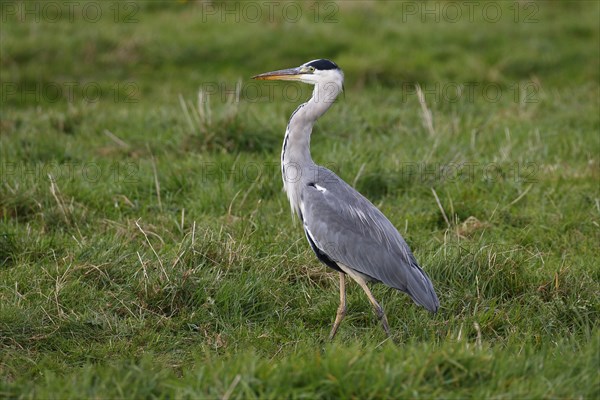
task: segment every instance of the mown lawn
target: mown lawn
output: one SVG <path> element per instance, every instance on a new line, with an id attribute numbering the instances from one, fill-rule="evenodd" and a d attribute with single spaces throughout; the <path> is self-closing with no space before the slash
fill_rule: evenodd
<path id="1" fill-rule="evenodd" d="M 596 2 L 403 2 L 233 3 L 133 1 L 117 2 L 2 2 L 0 144 L 0 398 L 598 398 L 600 394 L 600 254 L 600 5 Z M 254 82 L 250 76 L 323 57 L 332 59 L 346 71 L 345 94 L 316 126 L 312 140 L 313 159 L 338 173 L 379 206 L 402 233 L 434 283 L 441 302 L 440 312 L 433 316 L 413 304 L 407 296 L 382 286 L 373 287 L 388 315 L 394 338 L 387 339 L 359 286 L 349 284 L 348 314 L 334 341 L 326 340 L 338 305 L 337 275 L 316 260 L 297 221 L 293 223 L 279 172 L 280 147 L 289 114 L 310 95 L 310 88 L 294 84 Z M 421 102 L 414 86 L 419 83 L 424 95 Z"/>

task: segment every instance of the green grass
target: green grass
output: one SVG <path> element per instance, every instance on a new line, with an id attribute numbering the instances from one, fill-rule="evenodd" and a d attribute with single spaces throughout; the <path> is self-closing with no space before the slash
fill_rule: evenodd
<path id="1" fill-rule="evenodd" d="M 19 15 L 24 3 L 2 2 L 0 151 L 0 397 L 15 398 L 591 398 L 599 397 L 600 229 L 599 5 L 594 2 L 520 2 L 515 23 L 515 2 L 500 3 L 503 17 L 492 23 L 477 5 L 471 21 L 465 9 L 457 22 L 427 20 L 405 8 L 422 3 L 320 2 L 319 15 L 306 3 L 299 21 L 286 20 L 276 7 L 274 18 L 251 23 L 247 14 L 215 14 L 196 2 L 127 2 L 104 6 L 103 18 L 93 24 L 80 13 L 86 2 L 51 23 L 51 11 Z M 318 124 L 313 135 L 313 159 L 337 172 L 379 206 L 405 237 L 434 282 L 442 307 L 435 317 L 414 306 L 407 296 L 379 285 L 372 290 L 387 312 L 394 339 L 388 341 L 359 286 L 349 284 L 348 314 L 334 342 L 326 340 L 338 303 L 337 276 L 315 259 L 298 223 L 293 224 L 279 173 L 280 146 L 289 113 L 310 94 L 310 88 L 280 84 L 270 86 L 248 79 L 258 73 L 299 64 L 318 57 L 332 58 L 346 71 L 346 93 Z M 413 84 L 422 86 L 433 123 L 428 127 Z M 241 82 L 239 102 L 227 95 Z M 132 10 L 134 21 L 123 22 Z M 453 91 L 463 83 L 462 95 Z"/>

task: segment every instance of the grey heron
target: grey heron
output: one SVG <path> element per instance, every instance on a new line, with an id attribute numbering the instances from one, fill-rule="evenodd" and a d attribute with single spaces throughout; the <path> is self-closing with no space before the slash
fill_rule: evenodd
<path id="1" fill-rule="evenodd" d="M 438 310 L 439 301 L 428 276 L 419 266 L 408 245 L 395 227 L 378 208 L 330 170 L 315 164 L 311 158 L 310 147 L 311 132 L 315 123 L 331 106 L 343 89 L 344 75 L 341 69 L 332 61 L 325 59 L 316 59 L 298 67 L 265 73 L 252 77 L 259 80 L 274 80 L 297 81 L 314 85 L 312 97 L 293 112 L 286 128 L 281 157 L 283 184 L 293 212 L 297 214 L 302 223 L 307 240 L 320 261 L 339 272 L 340 288 L 340 303 L 330 335 L 332 340 L 347 311 L 346 302 L 345 279 L 346 274 L 359 284 L 366 294 L 387 335 L 391 335 L 386 315 L 368 287 L 366 282 L 379 282 L 408 294 L 415 303 L 434 313 Z"/>

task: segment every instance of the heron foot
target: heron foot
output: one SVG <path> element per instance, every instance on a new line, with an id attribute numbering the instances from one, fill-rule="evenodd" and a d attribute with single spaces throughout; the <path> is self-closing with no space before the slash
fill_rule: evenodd
<path id="1" fill-rule="evenodd" d="M 388 321 L 384 311 L 382 307 L 377 303 L 376 303 L 374 304 L 373 304 L 375 312 L 378 318 L 381 322 L 383 326 L 383 328 L 386 333 L 388 337 L 391 337 L 391 334 Z"/>
<path id="2" fill-rule="evenodd" d="M 347 309 L 346 304 L 345 279 L 345 274 L 342 272 L 339 273 L 340 283 L 340 304 L 337 310 L 336 318 L 328 339 L 332 340 L 337 332 L 338 328 L 346 314 Z"/>
<path id="3" fill-rule="evenodd" d="M 329 338 L 331 340 L 333 340 L 342 321 L 346 314 L 347 308 L 345 304 L 340 304 L 340 305 L 337 310 L 336 318 L 330 333 Z"/>

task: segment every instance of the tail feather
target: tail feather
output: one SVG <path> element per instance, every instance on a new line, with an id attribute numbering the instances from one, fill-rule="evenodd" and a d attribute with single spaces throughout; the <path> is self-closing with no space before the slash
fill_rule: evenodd
<path id="1" fill-rule="evenodd" d="M 412 266 L 411 272 L 408 277 L 407 288 L 407 292 L 416 304 L 421 305 L 429 311 L 433 313 L 437 312 L 440 304 L 432 283 L 427 274 L 418 265 L 414 264 Z"/>

